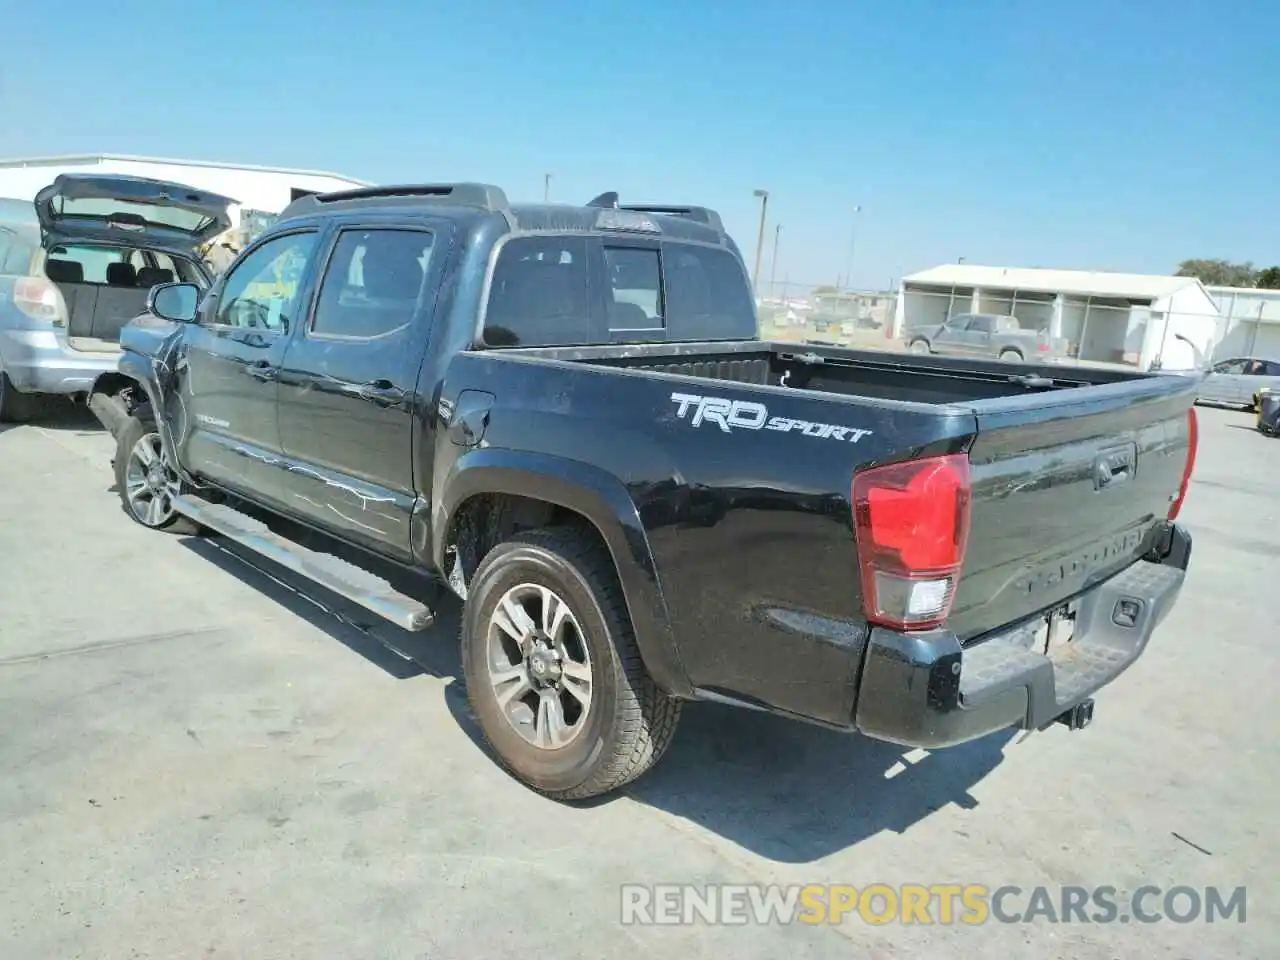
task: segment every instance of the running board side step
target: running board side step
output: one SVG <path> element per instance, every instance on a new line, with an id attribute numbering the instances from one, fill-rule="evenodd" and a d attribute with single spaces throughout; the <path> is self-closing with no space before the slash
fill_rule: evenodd
<path id="1" fill-rule="evenodd" d="M 408 631 L 423 631 L 434 625 L 434 613 L 422 603 L 397 591 L 389 584 L 370 572 L 331 555 L 313 551 L 272 531 L 265 523 L 223 504 L 215 504 L 193 495 L 181 495 L 173 499 L 174 510 L 207 528 L 355 603 Z"/>

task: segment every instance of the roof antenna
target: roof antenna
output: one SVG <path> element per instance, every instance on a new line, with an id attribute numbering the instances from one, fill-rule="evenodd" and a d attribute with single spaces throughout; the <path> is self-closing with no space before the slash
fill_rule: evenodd
<path id="1" fill-rule="evenodd" d="M 586 205 L 590 207 L 613 208 L 618 208 L 619 200 L 619 195 L 615 190 L 598 195 Z"/>

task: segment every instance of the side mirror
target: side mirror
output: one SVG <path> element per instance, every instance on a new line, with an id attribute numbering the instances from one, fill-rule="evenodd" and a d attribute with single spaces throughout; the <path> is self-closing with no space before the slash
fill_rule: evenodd
<path id="1" fill-rule="evenodd" d="M 165 283 L 153 287 L 148 293 L 146 307 L 149 312 L 162 319 L 183 323 L 195 322 L 200 294 L 200 288 L 194 283 Z"/>

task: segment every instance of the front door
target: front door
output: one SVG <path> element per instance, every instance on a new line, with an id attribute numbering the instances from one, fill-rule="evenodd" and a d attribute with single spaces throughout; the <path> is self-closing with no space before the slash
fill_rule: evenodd
<path id="1" fill-rule="evenodd" d="M 275 236 L 249 250 L 203 300 L 197 321 L 184 335 L 184 355 L 177 360 L 179 410 L 169 411 L 183 463 L 199 476 L 257 499 L 280 502 L 283 491 L 278 463 L 281 451 L 277 415 L 277 380 L 290 326 L 306 296 L 305 280 L 318 238 L 315 230 Z"/>
<path id="2" fill-rule="evenodd" d="M 351 222 L 339 228 L 332 241 L 310 321 L 292 339 L 281 370 L 279 416 L 291 508 L 307 520 L 342 537 L 404 560 L 411 560 L 410 526 L 416 501 L 413 443 L 417 377 L 427 346 L 442 249 L 448 242 L 440 227 Z"/>

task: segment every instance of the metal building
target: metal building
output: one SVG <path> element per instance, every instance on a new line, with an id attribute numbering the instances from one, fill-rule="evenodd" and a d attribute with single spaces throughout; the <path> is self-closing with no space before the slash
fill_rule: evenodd
<path id="1" fill-rule="evenodd" d="M 255 233 L 299 196 L 367 185 L 365 181 L 326 172 L 200 161 L 103 154 L 0 159 L 0 197 L 23 201 L 34 200 L 36 193 L 62 172 L 120 174 L 175 182 L 210 191 L 236 200 L 239 205 L 231 210 L 233 225 Z"/>
<path id="2" fill-rule="evenodd" d="M 1254 357 L 1280 360 L 1280 290 L 1210 286 L 1208 290 L 1219 306 L 1221 318 L 1213 360 L 1218 361 L 1245 357 Z"/>
<path id="3" fill-rule="evenodd" d="M 960 263 L 943 265 L 907 276 L 901 281 L 894 319 L 894 335 L 901 338 L 913 330 L 936 325 L 957 314 L 982 313 L 1015 316 L 1023 328 L 1044 331 L 1068 341 L 1070 354 L 1084 360 L 1127 363 L 1146 369 L 1177 333 L 1188 340 L 1207 358 L 1212 353 L 1221 319 L 1219 307 L 1209 292 L 1196 278 L 1046 269 L 1009 268 Z"/>

